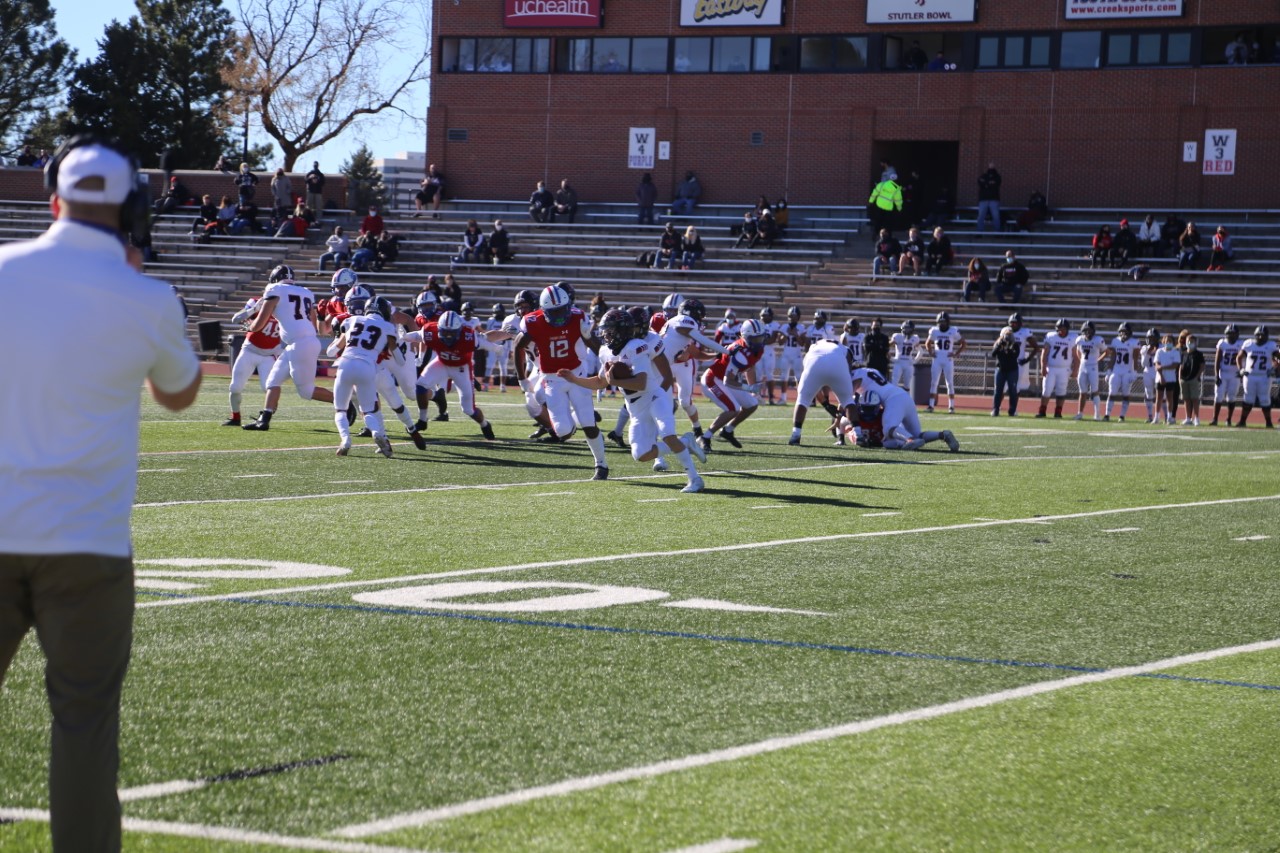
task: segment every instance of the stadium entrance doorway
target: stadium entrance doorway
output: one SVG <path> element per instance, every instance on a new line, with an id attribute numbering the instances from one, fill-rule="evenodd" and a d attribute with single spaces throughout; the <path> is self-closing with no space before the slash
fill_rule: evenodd
<path id="1" fill-rule="evenodd" d="M 889 163 L 897 173 L 904 190 L 904 215 L 901 223 L 919 222 L 931 212 L 940 191 L 944 188 L 949 192 L 952 206 L 956 200 L 959 153 L 959 141 L 877 141 L 873 142 L 870 181 L 873 185 L 880 177 L 882 160 Z M 912 178 L 912 172 L 919 173 L 918 181 Z"/>

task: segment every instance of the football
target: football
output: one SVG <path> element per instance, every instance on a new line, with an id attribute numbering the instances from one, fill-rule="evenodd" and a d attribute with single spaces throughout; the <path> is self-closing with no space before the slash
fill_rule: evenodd
<path id="1" fill-rule="evenodd" d="M 615 362 L 608 367 L 607 376 L 611 382 L 615 382 L 632 378 L 634 374 L 632 367 L 628 364 L 623 362 Z"/>

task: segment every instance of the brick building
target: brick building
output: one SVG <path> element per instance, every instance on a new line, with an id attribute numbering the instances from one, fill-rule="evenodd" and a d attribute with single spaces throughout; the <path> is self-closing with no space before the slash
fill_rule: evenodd
<path id="1" fill-rule="evenodd" d="M 570 178 L 586 201 L 629 201 L 642 172 L 651 171 L 663 202 L 688 169 L 699 173 L 708 202 L 727 203 L 785 196 L 795 205 L 863 204 L 885 158 L 903 173 L 920 171 L 922 197 L 947 183 L 961 205 L 976 203 L 976 176 L 994 161 L 1004 177 L 1003 201 L 1020 206 L 1036 188 L 1045 192 L 1052 206 L 1121 206 L 1136 202 L 1168 208 L 1267 208 L 1280 199 L 1280 23 L 1272 0 L 682 0 L 463 0 L 433 4 L 433 83 L 428 118 L 428 159 L 445 171 L 449 198 L 526 198 L 537 180 Z M 1232 130 L 1234 147 L 1205 144 L 1210 130 Z M 644 152 L 638 154 L 632 128 L 653 129 Z M 631 168 L 630 158 L 656 155 L 651 167 Z"/>

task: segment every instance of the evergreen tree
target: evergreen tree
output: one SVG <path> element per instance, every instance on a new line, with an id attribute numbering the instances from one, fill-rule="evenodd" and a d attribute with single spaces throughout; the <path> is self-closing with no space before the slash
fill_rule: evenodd
<path id="1" fill-rule="evenodd" d="M 144 166 L 157 166 L 162 151 L 171 150 L 174 168 L 211 168 L 221 153 L 235 149 L 227 137 L 224 71 L 230 60 L 233 37 L 232 19 L 219 0 L 137 0 L 138 13 L 123 24 L 115 21 L 106 28 L 98 56 L 75 70 L 68 101 L 76 131 L 93 130 L 117 137 L 123 146 L 137 154 Z"/>
<path id="2" fill-rule="evenodd" d="M 66 77 L 75 61 L 75 54 L 63 40 L 57 37 L 53 13 L 47 0 L 0 0 L 0 78 L 0 142 L 11 152 L 29 119 L 37 118 L 48 110 L 61 93 L 61 81 Z"/>
<path id="3" fill-rule="evenodd" d="M 373 154 L 366 145 L 362 144 L 341 167 L 341 171 L 348 181 L 348 194 L 352 208 L 358 211 L 365 209 L 372 204 L 376 204 L 380 209 L 387 204 L 387 189 L 381 173 L 373 164 Z"/>

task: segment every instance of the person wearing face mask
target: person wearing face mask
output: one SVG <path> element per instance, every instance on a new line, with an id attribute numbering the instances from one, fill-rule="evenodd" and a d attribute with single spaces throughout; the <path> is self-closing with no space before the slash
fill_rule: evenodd
<path id="1" fill-rule="evenodd" d="M 1199 412 L 1202 389 L 1202 376 L 1206 361 L 1204 354 L 1199 350 L 1197 338 L 1184 330 L 1184 346 L 1179 374 L 1181 395 L 1186 404 L 1186 415 L 1182 423 L 1186 425 L 1199 426 Z"/>
<path id="2" fill-rule="evenodd" d="M 1157 372 L 1156 389 L 1156 408 L 1153 422 L 1158 423 L 1162 415 L 1166 425 L 1172 425 L 1174 421 L 1173 413 L 1177 410 L 1177 395 L 1180 368 L 1182 359 L 1173 335 L 1167 334 L 1162 337 L 1160 346 L 1151 358 Z"/>
<path id="3" fill-rule="evenodd" d="M 385 227 L 384 221 L 380 214 L 376 205 L 370 205 L 368 209 L 368 214 L 362 221 L 360 233 L 372 237 L 376 237 L 381 234 Z"/>

